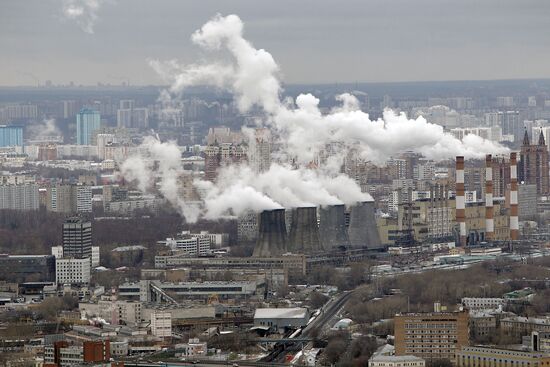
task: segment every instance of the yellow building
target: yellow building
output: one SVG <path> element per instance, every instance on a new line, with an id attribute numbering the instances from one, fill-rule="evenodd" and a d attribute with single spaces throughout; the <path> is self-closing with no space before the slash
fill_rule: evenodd
<path id="1" fill-rule="evenodd" d="M 434 201 L 427 199 L 416 200 L 410 204 L 399 205 L 398 219 L 386 218 L 379 218 L 378 223 L 378 229 L 381 240 L 384 245 L 394 245 L 396 239 L 410 228 L 416 241 L 423 242 L 430 240 L 448 240 L 455 237 L 457 224 L 456 224 L 455 201 L 454 198 L 448 200 Z M 465 213 L 466 227 L 468 234 L 468 242 L 472 244 L 485 241 L 485 202 L 466 203 Z M 494 240 L 509 240 L 509 220 L 508 211 L 503 201 L 494 200 Z"/>
<path id="2" fill-rule="evenodd" d="M 464 346 L 457 354 L 457 367 L 546 367 L 550 366 L 550 355 L 545 353 L 524 351 L 501 349 L 490 347 L 474 346 L 476 347 Z"/>

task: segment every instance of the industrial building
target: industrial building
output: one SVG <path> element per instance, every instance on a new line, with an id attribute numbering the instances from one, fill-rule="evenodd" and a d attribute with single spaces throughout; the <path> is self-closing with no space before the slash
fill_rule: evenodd
<path id="1" fill-rule="evenodd" d="M 151 280 L 144 280 L 134 283 L 125 283 L 120 285 L 118 289 L 118 293 L 121 298 L 133 300 L 139 300 L 143 302 L 158 302 L 177 303 L 177 299 L 207 299 L 211 296 L 215 295 L 221 299 L 227 299 L 254 298 L 263 299 L 267 290 L 267 286 L 265 280 L 258 279 L 254 280 L 242 281 L 223 281 L 201 282 L 182 282 L 176 283 Z"/>
<path id="2" fill-rule="evenodd" d="M 0 279 L 5 281 L 18 282 L 32 281 L 37 282 L 51 282 L 55 281 L 56 272 L 55 269 L 55 257 L 51 255 L 12 255 L 0 254 Z"/>
<path id="3" fill-rule="evenodd" d="M 309 313 L 307 308 L 256 308 L 254 316 L 254 326 L 259 327 L 264 327 L 276 330 L 277 331 L 283 331 L 289 329 L 296 329 L 300 327 L 306 326 L 309 319 Z"/>

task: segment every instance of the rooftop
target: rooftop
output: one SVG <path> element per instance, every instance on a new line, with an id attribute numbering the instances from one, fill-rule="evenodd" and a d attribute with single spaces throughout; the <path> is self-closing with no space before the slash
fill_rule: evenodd
<path id="1" fill-rule="evenodd" d="M 306 308 L 259 308 L 255 310 L 254 318 L 259 318 L 263 319 L 268 318 L 305 318 L 308 312 Z"/>

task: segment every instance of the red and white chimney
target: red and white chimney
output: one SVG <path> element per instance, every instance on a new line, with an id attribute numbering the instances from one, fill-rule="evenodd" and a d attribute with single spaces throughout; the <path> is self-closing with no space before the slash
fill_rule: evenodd
<path id="1" fill-rule="evenodd" d="M 485 168 L 485 219 L 486 223 L 485 228 L 485 236 L 486 240 L 490 241 L 494 240 L 494 219 L 493 196 L 493 179 L 492 158 L 492 154 L 486 155 Z"/>
<path id="2" fill-rule="evenodd" d="M 456 220 L 459 226 L 459 242 L 460 246 L 465 247 L 467 238 L 465 216 L 465 201 L 464 178 L 464 156 L 456 156 L 456 180 L 455 184 L 456 192 L 455 201 L 456 199 Z"/>
<path id="3" fill-rule="evenodd" d="M 510 225 L 510 239 L 514 241 L 519 239 L 519 230 L 518 207 L 518 193 L 517 170 L 517 155 L 515 151 L 510 154 L 510 213 L 509 217 Z"/>

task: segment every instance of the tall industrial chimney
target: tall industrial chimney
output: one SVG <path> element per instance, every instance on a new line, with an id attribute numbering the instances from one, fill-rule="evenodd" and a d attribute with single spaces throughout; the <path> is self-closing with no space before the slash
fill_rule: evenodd
<path id="1" fill-rule="evenodd" d="M 375 209 L 373 200 L 358 203 L 351 208 L 349 231 L 349 238 L 352 247 L 366 247 L 369 249 L 379 249 L 383 248 L 378 231 L 375 218 Z"/>
<path id="2" fill-rule="evenodd" d="M 485 236 L 486 240 L 490 241 L 494 240 L 494 219 L 493 196 L 493 176 L 492 159 L 492 155 L 488 154 L 486 157 L 486 170 L 485 185 L 486 183 L 485 192 L 485 215 L 486 221 Z"/>
<path id="3" fill-rule="evenodd" d="M 349 247 L 350 243 L 349 238 L 346 228 L 345 219 L 345 206 L 343 205 L 329 205 L 324 207 L 320 207 L 319 211 L 320 217 L 319 233 L 322 246 L 324 250 L 330 250 L 336 247 L 343 246 Z"/>
<path id="4" fill-rule="evenodd" d="M 518 208 L 518 194 L 517 171 L 517 155 L 515 151 L 510 154 L 510 213 L 509 217 L 510 225 L 510 236 L 511 240 L 519 240 L 519 231 Z"/>
<path id="5" fill-rule="evenodd" d="M 465 217 L 465 201 L 464 178 L 464 156 L 456 156 L 456 199 L 456 220 L 459 226 L 459 242 L 460 246 L 465 247 L 467 238 L 466 226 Z"/>
<path id="6" fill-rule="evenodd" d="M 275 209 L 273 210 L 264 210 L 260 215 L 258 227 L 259 231 L 258 238 L 253 254 L 254 257 L 260 257 L 279 256 L 287 251 L 287 236 L 285 222 L 285 209 Z"/>
<path id="7" fill-rule="evenodd" d="M 319 238 L 319 231 L 317 223 L 317 207 L 299 207 L 294 209 L 293 209 L 291 229 L 290 230 L 288 245 L 288 250 L 294 253 L 308 254 L 322 251 L 322 250 Z"/>

